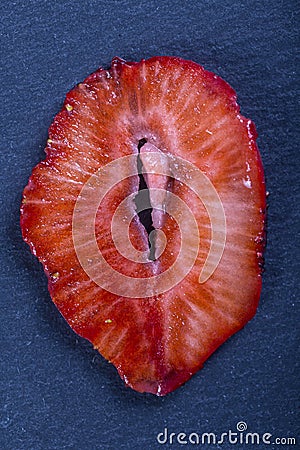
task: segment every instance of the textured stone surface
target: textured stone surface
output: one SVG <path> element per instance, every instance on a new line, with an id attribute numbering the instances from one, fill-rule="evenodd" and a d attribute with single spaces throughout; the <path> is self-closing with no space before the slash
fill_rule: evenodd
<path id="1" fill-rule="evenodd" d="M 117 449 L 160 448 L 155 436 L 167 426 L 170 432 L 225 432 L 236 429 L 237 421 L 246 420 L 250 432 L 271 433 L 275 436 L 297 436 L 297 397 L 299 372 L 296 367 L 299 343 L 296 338 L 298 322 L 296 296 L 299 267 L 296 237 L 299 232 L 299 178 L 296 167 L 299 162 L 297 113 L 296 52 L 297 31 L 295 14 L 296 2 L 219 0 L 205 1 L 121 1 L 17 1 L 3 4 L 1 18 L 1 119 L 0 188 L 1 226 L 0 230 L 1 312 L 1 385 L 0 448 L 6 450 Z M 242 113 L 255 121 L 259 135 L 258 142 L 265 168 L 269 196 L 268 237 L 263 291 L 257 315 L 244 329 L 229 340 L 214 354 L 199 373 L 183 387 L 165 398 L 139 394 L 125 388 L 115 372 L 90 346 L 71 331 L 51 302 L 42 269 L 21 238 L 18 213 L 22 190 L 34 165 L 42 158 L 48 127 L 71 87 L 101 65 L 108 66 L 113 55 L 135 60 L 160 54 L 176 55 L 194 60 L 223 77 L 237 91 Z M 182 448 L 175 444 L 171 448 Z"/>

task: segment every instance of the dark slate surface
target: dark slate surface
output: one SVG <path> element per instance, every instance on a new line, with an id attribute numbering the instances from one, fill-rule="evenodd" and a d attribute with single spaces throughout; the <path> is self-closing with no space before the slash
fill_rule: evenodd
<path id="1" fill-rule="evenodd" d="M 296 365 L 298 353 L 297 329 L 298 325 L 297 290 L 299 271 L 299 248 L 296 241 L 299 228 L 298 133 L 296 99 L 296 46 L 297 40 L 296 1 L 218 0 L 183 1 L 179 0 L 58 1 L 16 0 L 3 3 L 1 7 L 1 228 L 0 232 L 1 254 L 1 393 L 0 450 L 125 449 L 183 448 L 178 444 L 157 444 L 156 435 L 166 427 L 171 432 L 225 432 L 236 429 L 236 422 L 245 421 L 250 432 L 270 433 L 275 437 L 298 436 L 297 395 L 299 372 Z M 142 395 L 124 387 L 113 368 L 92 349 L 91 345 L 73 333 L 51 302 L 41 267 L 21 239 L 18 212 L 22 191 L 34 165 L 42 158 L 49 125 L 62 104 L 66 92 L 100 65 L 107 66 L 114 55 L 137 60 L 159 54 L 177 55 L 198 62 L 226 79 L 237 91 L 243 114 L 255 120 L 269 191 L 268 244 L 262 297 L 257 315 L 244 329 L 234 336 L 213 355 L 202 370 L 183 387 L 164 398 Z M 200 448 L 288 448 L 287 446 L 232 444 L 207 445 Z"/>

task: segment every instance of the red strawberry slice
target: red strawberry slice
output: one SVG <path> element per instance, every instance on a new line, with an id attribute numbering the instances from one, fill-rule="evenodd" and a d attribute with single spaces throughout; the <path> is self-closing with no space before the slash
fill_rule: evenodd
<path id="1" fill-rule="evenodd" d="M 171 57 L 157 57 L 137 63 L 114 59 L 110 70 L 100 69 L 68 93 L 63 108 L 50 127 L 45 160 L 36 166 L 25 189 L 21 210 L 21 226 L 24 239 L 41 262 L 48 277 L 51 297 L 72 328 L 79 334 L 91 341 L 100 353 L 114 364 L 127 385 L 138 391 L 164 395 L 178 387 L 191 377 L 226 339 L 245 325 L 255 314 L 261 290 L 262 253 L 264 248 L 265 188 L 262 165 L 255 141 L 256 133 L 253 123 L 240 115 L 234 91 L 221 79 L 193 62 Z M 154 257 L 150 258 L 148 237 L 136 211 L 135 200 L 139 186 L 138 164 L 143 165 L 144 179 L 151 191 L 148 200 L 152 208 Z"/>

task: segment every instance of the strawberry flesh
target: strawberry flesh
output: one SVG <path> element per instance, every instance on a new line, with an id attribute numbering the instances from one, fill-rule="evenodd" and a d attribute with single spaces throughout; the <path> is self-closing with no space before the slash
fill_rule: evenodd
<path id="1" fill-rule="evenodd" d="M 244 326 L 255 314 L 261 290 L 262 257 L 265 239 L 265 188 L 262 164 L 256 144 L 256 131 L 253 123 L 240 114 L 235 93 L 227 83 L 195 63 L 172 57 L 156 57 L 136 63 L 126 62 L 115 57 L 109 70 L 99 69 L 67 94 L 63 109 L 56 116 L 49 130 L 45 159 L 35 167 L 24 191 L 21 209 L 21 225 L 23 237 L 44 267 L 51 297 L 73 330 L 90 341 L 103 356 L 114 364 L 125 383 L 137 391 L 165 395 L 183 384 L 202 366 L 207 358 L 229 337 Z M 140 178 L 136 174 L 114 186 L 100 204 L 95 218 L 95 234 L 98 246 L 109 265 L 129 278 L 123 289 L 130 291 L 130 277 L 149 278 L 162 274 L 175 262 L 180 250 L 180 228 L 174 219 L 163 210 L 167 193 L 179 196 L 192 212 L 199 227 L 201 244 L 193 267 L 179 283 L 165 292 L 157 294 L 154 289 L 145 297 L 131 298 L 113 293 L 101 287 L 90 278 L 80 263 L 74 247 L 72 228 L 74 208 L 84 185 L 101 168 L 121 157 L 139 154 L 145 173 L 144 177 L 150 192 L 153 228 L 164 232 L 166 240 L 159 233 L 154 236 L 155 255 L 140 264 L 127 258 L 116 249 L 111 234 L 111 223 L 115 209 L 126 197 L 138 191 Z M 179 157 L 190 162 L 208 177 L 220 197 L 226 217 L 226 243 L 222 257 L 214 272 L 206 282 L 199 284 L 199 277 L 211 245 L 210 217 L 205 207 L 194 192 L 177 179 L 157 174 L 169 170 L 166 155 Z M 149 251 L 148 234 L 131 204 L 133 216 L 129 229 L 130 241 L 145 256 Z M 156 173 L 150 158 L 153 152 L 160 155 Z M 152 192 L 155 187 L 162 190 Z"/>

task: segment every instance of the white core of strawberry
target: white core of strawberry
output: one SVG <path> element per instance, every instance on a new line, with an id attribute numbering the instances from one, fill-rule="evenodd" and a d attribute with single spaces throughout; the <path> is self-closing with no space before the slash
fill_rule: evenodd
<path id="1" fill-rule="evenodd" d="M 143 168 L 143 175 L 149 192 L 149 196 L 152 212 L 152 222 L 154 229 L 149 234 L 149 241 L 151 245 L 150 253 L 151 253 L 155 260 L 157 260 L 164 250 L 166 245 L 166 239 L 164 233 L 160 232 L 161 228 L 164 226 L 165 220 L 167 196 L 167 190 L 169 179 L 169 175 L 157 175 L 160 174 L 166 174 L 170 173 L 169 161 L 166 155 L 151 143 L 146 142 L 140 149 L 140 158 Z"/>

